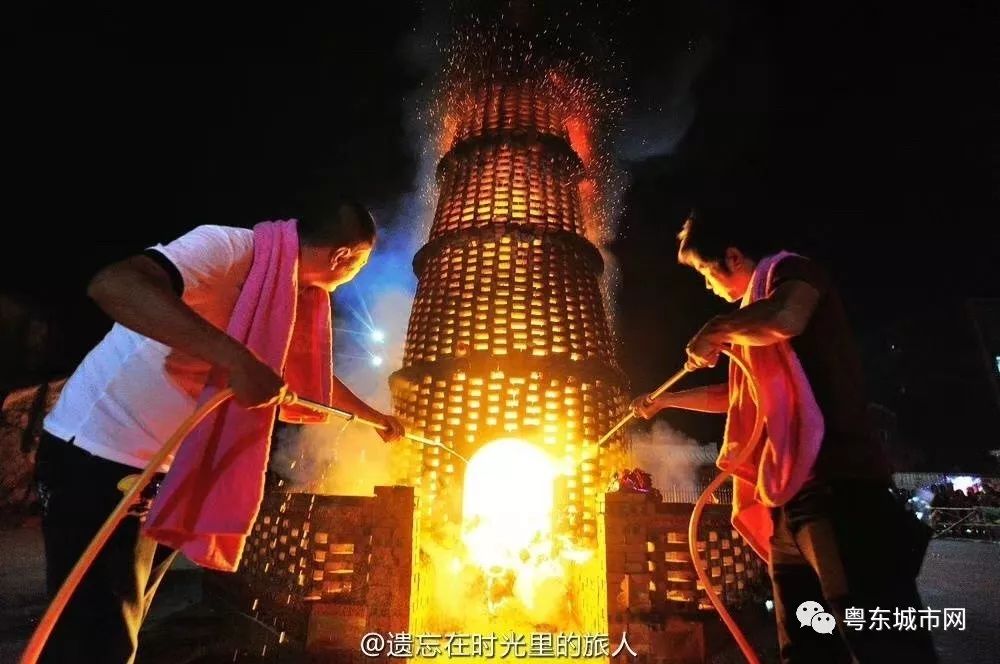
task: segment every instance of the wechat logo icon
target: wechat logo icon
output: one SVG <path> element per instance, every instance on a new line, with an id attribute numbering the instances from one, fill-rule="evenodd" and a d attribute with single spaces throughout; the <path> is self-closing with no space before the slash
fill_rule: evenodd
<path id="1" fill-rule="evenodd" d="M 796 616 L 800 623 L 800 627 L 810 627 L 818 633 L 825 634 L 832 634 L 836 627 L 836 621 L 832 614 L 825 612 L 824 608 L 818 602 L 812 601 L 806 601 L 799 605 L 796 611 Z"/>

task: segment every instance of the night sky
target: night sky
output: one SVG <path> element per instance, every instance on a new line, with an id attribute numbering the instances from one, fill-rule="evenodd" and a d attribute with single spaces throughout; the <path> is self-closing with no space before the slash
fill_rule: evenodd
<path id="1" fill-rule="evenodd" d="M 871 398 L 898 413 L 901 434 L 935 470 L 983 464 L 982 450 L 997 446 L 1000 424 L 964 302 L 970 297 L 1000 297 L 1000 237 L 991 203 L 994 112 L 987 99 L 996 82 L 989 17 L 973 3 L 799 2 L 633 2 L 608 2 L 597 10 L 631 90 L 618 156 L 629 175 L 615 252 L 622 272 L 620 314 L 621 362 L 636 391 L 651 388 L 681 364 L 684 343 L 710 315 L 726 310 L 693 273 L 674 264 L 675 236 L 693 196 L 764 200 L 766 223 L 796 249 L 825 263 L 841 287 L 864 350 Z M 302 180 L 320 172 L 354 186 L 377 210 L 389 210 L 414 189 L 418 166 L 412 104 L 432 60 L 420 47 L 444 10 L 403 3 L 358 3 L 348 12 L 335 2 L 322 9 L 220 10 L 32 3 L 5 17 L 13 36 L 4 43 L 6 218 L 0 290 L 34 304 L 59 332 L 47 370 L 65 374 L 104 332 L 109 322 L 83 297 L 86 281 L 101 265 L 206 223 L 246 226 L 287 215 L 290 195 Z M 718 440 L 720 419 L 672 414 L 667 419 L 701 440 Z M 595 14 L 576 3 L 545 2 L 546 11 Z M 529 17 L 532 3 L 518 3 Z"/>

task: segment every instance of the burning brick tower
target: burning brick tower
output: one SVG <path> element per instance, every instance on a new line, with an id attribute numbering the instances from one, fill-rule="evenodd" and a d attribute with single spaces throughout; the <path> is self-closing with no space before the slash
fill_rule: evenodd
<path id="1" fill-rule="evenodd" d="M 592 542 L 596 538 L 596 499 L 619 461 L 620 438 L 600 454 L 595 442 L 625 409 L 622 379 L 616 364 L 600 284 L 603 260 L 590 238 L 597 237 L 593 174 L 588 171 L 592 142 L 587 118 L 574 115 L 574 91 L 552 72 L 531 78 L 497 77 L 451 100 L 437 173 L 439 197 L 429 239 L 413 260 L 418 286 L 410 319 L 403 367 L 391 377 L 395 412 L 414 430 L 441 441 L 469 459 L 490 441 L 515 437 L 539 446 L 555 460 L 574 469 L 556 493 L 556 509 L 575 538 Z M 424 528 L 452 516 L 441 499 L 459 493 L 463 464 L 443 450 L 428 446 L 408 458 L 408 475 L 417 489 Z M 517 478 L 511 478 L 511 490 L 516 491 Z"/>
<path id="2" fill-rule="evenodd" d="M 412 261 L 418 281 L 401 367 L 390 379 L 394 410 L 410 431 L 440 441 L 469 461 L 438 447 L 394 443 L 397 487 L 375 487 L 375 496 L 336 496 L 269 491 L 249 541 L 240 574 L 220 581 L 220 596 L 245 613 L 304 644 L 307 651 L 333 653 L 343 661 L 355 661 L 363 635 L 374 632 L 399 639 L 389 651 L 401 658 L 410 635 L 420 654 L 414 660 L 457 657 L 476 662 L 496 659 L 496 651 L 486 645 L 486 634 L 578 635 L 576 642 L 532 640 L 532 647 L 507 649 L 527 663 L 565 659 L 606 660 L 621 633 L 640 634 L 642 652 L 673 653 L 688 632 L 665 630 L 664 616 L 707 608 L 687 554 L 687 506 L 663 505 L 653 494 L 604 492 L 614 472 L 626 466 L 624 431 L 602 450 L 596 442 L 626 410 L 625 383 L 615 361 L 602 281 L 603 259 L 597 247 L 607 230 L 606 202 L 615 185 L 598 126 L 612 104 L 597 85 L 570 66 L 532 57 L 516 35 L 499 32 L 462 38 L 459 59 L 450 61 L 438 101 L 437 204 L 427 241 Z M 764 577 L 728 525 L 727 507 L 698 539 L 712 578 L 728 601 L 740 601 L 751 581 Z M 599 635 L 616 640 L 599 648 Z"/>

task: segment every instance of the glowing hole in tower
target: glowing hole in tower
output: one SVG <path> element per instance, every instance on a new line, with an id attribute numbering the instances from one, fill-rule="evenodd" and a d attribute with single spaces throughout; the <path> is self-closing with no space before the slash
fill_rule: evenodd
<path id="1" fill-rule="evenodd" d="M 486 444 L 471 458 L 465 477 L 463 499 L 464 542 L 471 560 L 485 570 L 515 567 L 532 545 L 551 543 L 552 532 L 554 485 L 558 470 L 552 458 L 538 447 L 521 439 L 505 438 Z"/>

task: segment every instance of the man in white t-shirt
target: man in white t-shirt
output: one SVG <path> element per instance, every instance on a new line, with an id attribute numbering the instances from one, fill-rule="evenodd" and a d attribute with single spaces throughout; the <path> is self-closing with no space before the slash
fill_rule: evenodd
<path id="1" fill-rule="evenodd" d="M 236 401 L 247 408 L 274 405 L 286 388 L 282 377 L 224 331 L 253 262 L 253 230 L 202 225 L 178 239 L 102 269 L 89 284 L 88 293 L 115 322 L 110 332 L 86 357 L 68 381 L 55 407 L 46 419 L 37 459 L 38 488 L 42 503 L 48 591 L 53 596 L 97 530 L 121 498 L 118 481 L 142 468 L 193 410 L 212 369 L 225 370 Z M 42 659 L 53 662 L 132 662 L 135 656 L 138 633 L 153 594 L 173 555 L 140 532 L 141 522 L 155 492 L 155 483 L 115 532 L 72 599 L 49 640 Z M 352 279 L 367 262 L 375 243 L 375 223 L 367 209 L 351 200 L 315 198 L 299 220 L 299 284 L 320 287 L 329 292 Z M 386 426 L 379 434 L 388 442 L 404 435 L 399 420 L 370 407 L 334 377 L 332 405 Z"/>

